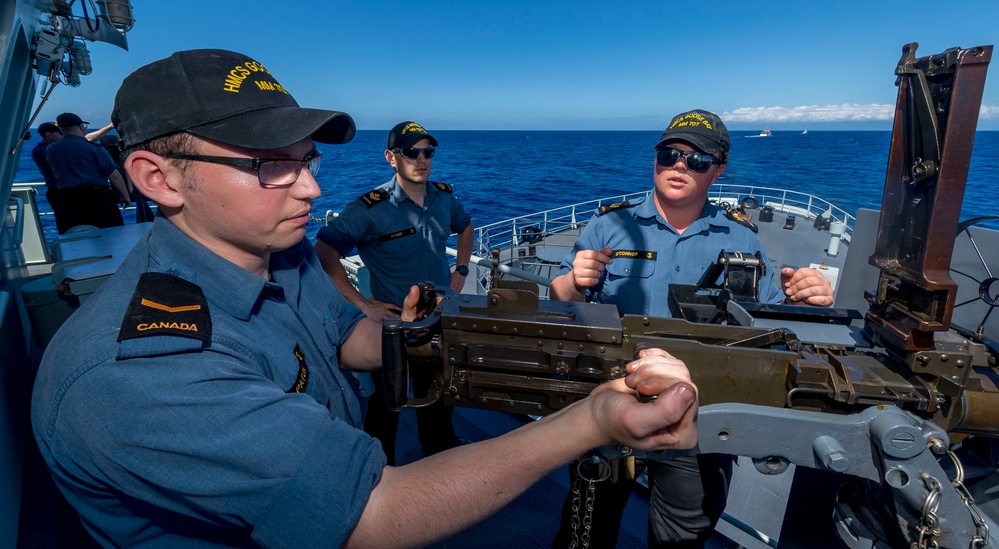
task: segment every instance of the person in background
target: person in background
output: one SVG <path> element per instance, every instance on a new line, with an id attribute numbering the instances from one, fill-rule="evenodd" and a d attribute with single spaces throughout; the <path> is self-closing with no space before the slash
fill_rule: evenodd
<path id="1" fill-rule="evenodd" d="M 62 133 L 54 122 L 46 122 L 39 125 L 37 132 L 41 140 L 31 151 L 31 157 L 45 181 L 45 197 L 54 215 L 59 235 L 65 233 L 68 228 L 59 211 L 57 180 L 45 157 L 45 152 L 49 145 L 62 137 Z"/>
<path id="2" fill-rule="evenodd" d="M 683 363 L 661 350 L 647 350 L 628 366 L 629 376 L 603 383 L 586 398 L 503 436 L 445 451 L 401 467 L 388 466 L 379 443 L 361 430 L 361 409 L 340 369 L 368 371 L 381 366 L 381 327 L 344 300 L 319 263 L 305 232 L 312 204 L 321 194 L 316 179 L 322 157 L 315 143 L 345 144 L 355 135 L 355 123 L 346 113 L 301 107 L 263 64 L 245 55 L 225 50 L 188 50 L 146 65 L 123 79 L 111 117 L 125 145 L 124 168 L 137 188 L 158 204 L 157 219 L 111 277 L 66 321 L 44 352 L 32 395 L 32 431 L 55 482 L 100 545 L 112 547 L 416 547 L 442 540 L 487 518 L 553 469 L 593 447 L 619 443 L 642 451 L 696 446 L 696 390 Z M 412 287 L 400 317 L 413 320 L 419 290 Z"/>
<path id="3" fill-rule="evenodd" d="M 127 207 L 131 202 L 124 180 L 110 155 L 99 145 L 88 141 L 87 124 L 77 114 L 64 113 L 57 116 L 57 123 L 63 134 L 62 138 L 49 145 L 45 152 L 46 159 L 56 178 L 59 191 L 58 197 L 60 216 L 66 229 L 80 225 L 86 225 L 102 228 L 124 225 L 119 205 Z"/>
<path id="4" fill-rule="evenodd" d="M 130 196 L 134 199 L 135 205 L 135 223 L 153 222 L 155 215 L 145 196 L 140 192 L 137 191 L 128 179 L 127 174 L 123 169 L 121 161 L 122 149 L 121 151 L 120 140 L 117 135 L 105 135 L 99 139 L 100 146 L 106 150 L 116 165 L 124 180 Z"/>
<path id="5" fill-rule="evenodd" d="M 86 133 L 85 138 L 88 142 L 96 143 L 101 142 L 109 133 L 114 127 L 113 123 L 109 123 L 109 124 L 96 130 Z M 87 123 L 83 123 L 86 125 Z"/>
<path id="6" fill-rule="evenodd" d="M 722 250 L 758 253 L 770 264 L 756 233 L 707 201 L 709 188 L 726 169 L 730 144 L 729 132 L 718 115 L 701 109 L 675 115 L 655 146 L 653 189 L 648 198 L 634 203 L 625 202 L 605 207 L 593 217 L 565 259 L 551 285 L 551 298 L 564 301 L 591 301 L 616 305 L 620 313 L 670 317 L 667 293 L 670 284 L 696 284 Z M 650 485 L 649 546 L 674 548 L 703 547 L 724 509 L 732 467 L 732 456 L 703 454 L 648 464 Z M 779 284 L 771 275 L 760 280 L 759 296 L 760 302 L 830 306 L 833 301 L 831 284 L 819 271 L 809 268 L 793 269 L 781 268 Z M 635 481 L 620 474 L 617 482 L 597 482 L 590 536 L 593 548 L 614 548 L 623 511 Z M 567 547 L 571 536 L 573 494 L 570 489 L 563 512 L 562 524 L 552 548 Z"/>
<path id="7" fill-rule="evenodd" d="M 46 122 L 39 125 L 37 132 L 41 140 L 31 151 L 31 157 L 38 168 L 44 179 L 46 188 L 45 197 L 54 215 L 58 233 L 63 234 L 70 228 L 59 211 L 57 180 L 45 156 L 48 145 L 59 139 L 64 135 L 55 122 Z M 85 138 L 89 141 L 93 142 L 103 138 L 113 127 L 112 123 L 98 130 L 87 134 Z"/>
<path id="8" fill-rule="evenodd" d="M 341 213 L 317 233 L 316 252 L 324 268 L 347 300 L 376 322 L 399 315 L 403 301 L 412 285 L 425 281 L 460 292 L 468 275 L 473 238 L 473 223 L 449 184 L 429 181 L 438 141 L 416 122 L 404 121 L 393 127 L 388 134 L 384 157 L 395 173 L 391 180 L 347 204 Z M 460 442 L 454 431 L 451 406 L 438 404 L 416 410 L 418 436 L 425 456 L 457 446 Z M 365 420 L 365 431 L 380 440 L 391 464 L 395 464 L 395 444 L 400 413 L 390 411 L 385 403 L 383 382 L 377 372 L 374 377 L 374 391 L 368 404 Z M 350 254 L 356 248 L 370 274 L 372 298 L 366 299 L 353 287 L 339 258 Z M 413 390 L 416 397 L 425 397 L 434 380 L 432 372 L 413 371 Z M 456 268 L 451 271 L 446 250 L 447 241 L 451 233 L 458 233 Z"/>

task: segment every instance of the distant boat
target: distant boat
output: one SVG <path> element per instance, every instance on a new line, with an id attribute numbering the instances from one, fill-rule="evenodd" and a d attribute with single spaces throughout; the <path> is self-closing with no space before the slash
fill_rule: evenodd
<path id="1" fill-rule="evenodd" d="M 804 130 L 803 129 L 802 134 L 807 134 L 808 132 L 807 128 L 806 130 Z"/>
<path id="2" fill-rule="evenodd" d="M 770 137 L 772 134 L 768 127 L 763 130 L 763 131 L 756 135 L 748 135 L 744 137 L 753 137 L 751 138 L 760 137 Z"/>

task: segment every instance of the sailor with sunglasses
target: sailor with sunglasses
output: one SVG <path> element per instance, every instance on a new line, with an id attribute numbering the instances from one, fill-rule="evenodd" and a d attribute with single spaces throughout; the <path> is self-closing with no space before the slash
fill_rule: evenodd
<path id="1" fill-rule="evenodd" d="M 429 180 L 438 141 L 416 122 L 404 121 L 393 127 L 388 134 L 384 157 L 395 173 L 391 180 L 347 204 L 340 214 L 317 232 L 316 252 L 325 269 L 347 300 L 376 322 L 399 315 L 404 299 L 413 285 L 425 281 L 460 292 L 468 275 L 473 239 L 473 223 L 450 185 Z M 451 420 L 453 408 L 439 404 L 417 410 L 417 431 L 424 455 L 430 455 L 460 445 Z M 365 431 L 380 440 L 391 464 L 395 464 L 395 444 L 399 415 L 386 407 L 380 374 L 373 375 L 374 391 L 368 403 L 365 420 Z M 351 283 L 339 259 L 356 249 L 370 273 L 371 298 L 364 298 Z M 424 397 L 433 381 L 431 372 L 414 372 L 414 395 Z M 452 273 L 446 251 L 447 241 L 452 232 L 458 234 L 456 268 Z"/>
<path id="2" fill-rule="evenodd" d="M 456 448 L 401 467 L 388 466 L 380 444 L 361 430 L 361 408 L 340 368 L 370 372 L 381 364 L 381 327 L 345 301 L 322 269 L 306 236 L 310 208 L 321 192 L 315 177 L 321 162 L 316 143 L 343 144 L 355 135 L 354 121 L 344 112 L 300 107 L 264 65 L 244 55 L 224 50 L 189 50 L 141 67 L 123 80 L 111 117 L 125 145 L 124 169 L 139 190 L 159 205 L 156 220 L 119 267 L 58 331 L 42 357 L 32 396 L 32 434 L 58 488 L 78 513 L 84 527 L 103 547 L 422 547 L 456 534 L 494 513 L 550 471 L 590 448 L 617 443 L 644 450 L 694 447 L 696 443 L 696 390 L 683 363 L 658 349 L 629 364 L 629 376 L 603 384 L 587 398 L 506 435 Z M 414 319 L 417 291 L 407 298 L 403 318 Z M 659 398 L 640 403 L 635 391 Z"/>
<path id="3" fill-rule="evenodd" d="M 566 301 L 591 301 L 616 305 L 620 313 L 670 317 L 666 291 L 671 283 L 695 284 L 723 250 L 763 254 L 764 260 L 770 263 L 757 236 L 750 228 L 727 216 L 725 211 L 707 202 L 708 190 L 726 168 L 730 143 L 729 132 L 717 114 L 702 110 L 695 110 L 675 115 L 655 146 L 654 186 L 648 198 L 631 203 L 619 203 L 601 209 L 588 224 L 563 263 L 551 286 L 551 298 Z M 731 456 L 703 454 L 661 463 L 650 463 L 649 547 L 701 547 L 707 541 L 724 508 L 732 466 Z M 760 281 L 759 296 L 760 302 L 830 306 L 834 300 L 830 283 L 817 269 L 781 269 L 779 282 L 773 279 L 773 270 Z M 635 483 L 621 475 L 617 482 L 597 482 L 590 534 L 590 548 L 614 548 L 623 511 Z M 568 547 L 572 534 L 572 494 L 570 490 L 563 511 L 562 525 L 552 548 Z"/>

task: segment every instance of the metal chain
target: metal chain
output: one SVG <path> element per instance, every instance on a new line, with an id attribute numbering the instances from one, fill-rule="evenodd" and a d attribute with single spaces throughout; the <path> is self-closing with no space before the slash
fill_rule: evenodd
<path id="1" fill-rule="evenodd" d="M 574 481 L 573 486 L 572 514 L 571 521 L 572 531 L 569 549 L 577 549 L 579 546 L 579 538 L 578 534 L 580 523 L 579 513 L 580 505 L 580 493 L 579 489 L 580 481 L 580 477 L 577 475 Z"/>
<path id="2" fill-rule="evenodd" d="M 569 549 L 588 549 L 591 540 L 592 518 L 594 506 L 596 487 L 597 483 L 608 479 L 610 472 L 610 467 L 607 461 L 597 455 L 593 455 L 575 462 L 577 474 L 573 483 L 572 517 L 571 521 L 572 531 Z M 585 504 L 581 507 L 580 481 L 587 481 Z M 585 509 L 585 514 L 581 519 L 580 509 Z M 582 535 L 580 535 L 580 526 L 582 526 Z"/>
<path id="3" fill-rule="evenodd" d="M 988 546 L 990 537 L 989 528 L 985 519 L 970 493 L 963 484 L 964 474 L 963 467 L 958 458 L 951 450 L 946 453 L 952 460 L 955 466 L 955 478 L 950 481 L 964 502 L 976 526 L 976 535 L 972 538 L 971 545 L 972 548 L 982 548 Z"/>
<path id="4" fill-rule="evenodd" d="M 916 529 L 919 537 L 910 545 L 910 549 L 938 549 L 939 545 L 935 538 L 940 536 L 937 512 L 941 496 L 941 488 L 939 482 L 929 474 L 923 473 L 918 476 L 924 483 L 929 491 L 921 510 L 922 514 L 920 524 Z"/>
<path id="5" fill-rule="evenodd" d="M 581 537 L 581 547 L 584 549 L 588 549 L 591 539 L 592 517 L 594 506 L 596 480 L 590 479 L 587 484 L 587 497 L 585 506 L 586 514 L 583 520 L 583 533 Z"/>
<path id="6" fill-rule="evenodd" d="M 310 220 L 316 222 L 320 222 L 326 224 L 331 217 L 338 217 L 339 213 L 331 210 L 327 210 L 323 216 L 319 217 L 315 216 L 310 212 L 309 216 Z"/>

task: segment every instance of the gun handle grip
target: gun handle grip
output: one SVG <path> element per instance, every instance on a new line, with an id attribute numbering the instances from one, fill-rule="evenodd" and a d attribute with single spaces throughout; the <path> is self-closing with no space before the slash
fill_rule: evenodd
<path id="1" fill-rule="evenodd" d="M 425 281 L 418 284 L 419 292 L 419 297 L 416 308 L 417 310 L 417 315 L 415 320 L 419 321 L 428 318 L 437 304 L 437 293 L 433 282 Z"/>
<path id="2" fill-rule="evenodd" d="M 640 351 L 653 348 L 653 345 L 647 342 L 641 342 L 636 344 L 634 350 L 633 359 L 636 360 L 640 358 L 639 355 Z"/>
<path id="3" fill-rule="evenodd" d="M 641 342 L 635 345 L 633 358 L 636 360 L 640 358 L 640 351 L 653 348 L 652 344 L 645 342 Z M 639 401 L 644 403 L 649 402 L 658 398 L 658 396 L 654 395 L 648 396 L 642 395 L 636 392 L 635 395 Z"/>
<path id="4" fill-rule="evenodd" d="M 396 319 L 385 319 L 382 324 L 382 377 L 387 407 L 391 410 L 396 412 L 402 410 L 407 403 L 409 380 L 408 364 L 404 330 L 402 320 Z"/>

